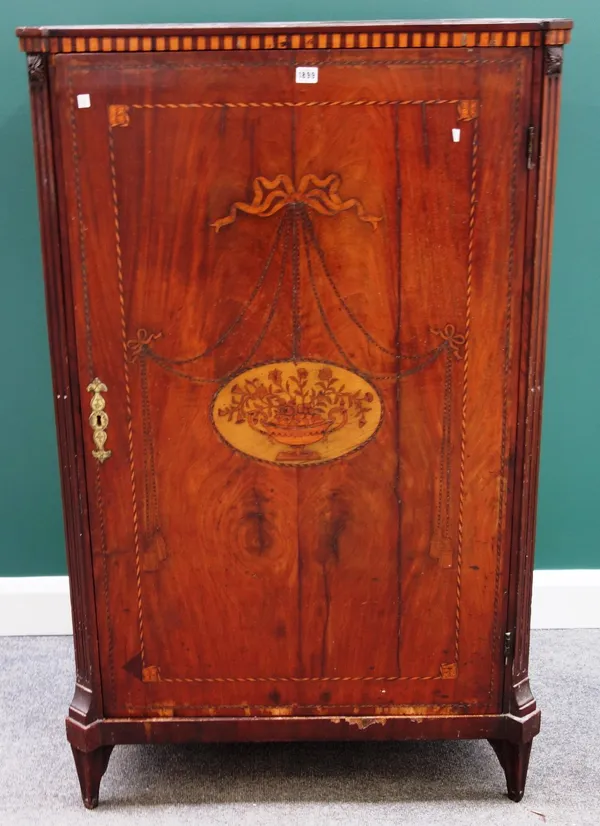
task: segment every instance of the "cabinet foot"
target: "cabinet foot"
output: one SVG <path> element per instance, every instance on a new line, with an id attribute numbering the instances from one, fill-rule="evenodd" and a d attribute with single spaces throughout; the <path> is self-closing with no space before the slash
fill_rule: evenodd
<path id="1" fill-rule="evenodd" d="M 108 765 L 113 746 L 103 746 L 89 752 L 84 752 L 72 745 L 73 754 L 80 785 L 82 798 L 85 807 L 89 809 L 96 808 L 98 804 L 100 783 Z"/>
<path id="2" fill-rule="evenodd" d="M 508 797 L 515 802 L 520 802 L 524 794 L 532 742 L 516 743 L 507 740 L 492 739 L 488 740 L 494 750 L 505 773 Z"/>

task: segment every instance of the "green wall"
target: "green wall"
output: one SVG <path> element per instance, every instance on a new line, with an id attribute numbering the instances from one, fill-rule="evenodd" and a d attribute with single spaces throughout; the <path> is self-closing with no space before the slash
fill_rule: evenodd
<path id="1" fill-rule="evenodd" d="M 599 506 L 595 472 L 600 468 L 599 361 L 596 339 L 600 302 L 600 213 L 597 200 L 600 178 L 600 93 L 596 36 L 600 21 L 600 8 L 595 0 L 469 0 L 411 0 L 370 0 L 290 0 L 286 2 L 230 0 L 218 7 L 195 0 L 51 0 L 1 0 L 0 9 L 0 351 L 4 368 L 0 390 L 0 576 L 52 575 L 66 573 L 47 341 L 25 64 L 13 33 L 17 25 L 187 22 L 250 20 L 301 20 L 417 17 L 572 16 L 577 24 L 573 44 L 566 49 L 553 273 L 547 365 L 536 566 L 543 568 L 599 568 L 596 517 Z"/>

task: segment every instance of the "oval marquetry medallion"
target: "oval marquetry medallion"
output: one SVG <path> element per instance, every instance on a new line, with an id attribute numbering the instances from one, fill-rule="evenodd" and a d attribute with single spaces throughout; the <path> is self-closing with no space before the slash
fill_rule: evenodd
<path id="1" fill-rule="evenodd" d="M 382 402 L 376 389 L 360 376 L 340 366 L 323 362 L 302 360 L 275 362 L 250 368 L 232 379 L 217 392 L 213 401 L 212 417 L 215 428 L 226 443 L 236 450 L 257 459 L 280 465 L 306 467 L 334 460 L 363 447 L 374 437 L 380 425 L 383 413 Z"/>

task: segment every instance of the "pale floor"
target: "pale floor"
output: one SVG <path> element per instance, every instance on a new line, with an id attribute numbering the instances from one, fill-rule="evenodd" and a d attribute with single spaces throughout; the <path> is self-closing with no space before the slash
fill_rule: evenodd
<path id="1" fill-rule="evenodd" d="M 73 690 L 73 658 L 70 638 L 0 638 L 0 825 L 5 826 L 70 826 L 74 824 L 210 824 L 214 826 L 319 826 L 355 824 L 362 826 L 480 826 L 533 826 L 545 824 L 560 826 L 600 826 L 600 631 L 535 631 L 532 646 L 532 685 L 542 712 L 542 732 L 534 743 L 527 792 L 519 805 L 505 798 L 503 774 L 491 749 L 486 742 L 382 744 L 331 744 L 116 747 L 101 788 L 100 807 L 92 813 L 82 809 L 71 753 L 64 736 L 64 715 Z"/>

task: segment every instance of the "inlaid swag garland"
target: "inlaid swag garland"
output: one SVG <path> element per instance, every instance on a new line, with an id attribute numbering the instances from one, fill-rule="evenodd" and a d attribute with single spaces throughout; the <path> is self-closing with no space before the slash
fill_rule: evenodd
<path id="1" fill-rule="evenodd" d="M 261 273 L 237 315 L 216 340 L 194 355 L 181 358 L 169 358 L 157 352 L 156 343 L 162 335 L 141 328 L 128 344 L 131 360 L 140 362 L 144 443 L 145 479 L 154 478 L 154 453 L 147 372 L 147 359 L 174 376 L 193 383 L 223 385 L 250 366 L 266 336 L 278 309 L 283 285 L 291 270 L 292 286 L 292 328 L 290 357 L 294 362 L 302 359 L 298 308 L 301 255 L 305 261 L 312 294 L 323 325 L 347 368 L 368 381 L 394 382 L 407 378 L 429 367 L 440 357 L 445 357 L 440 460 L 435 526 L 430 553 L 445 567 L 451 566 L 453 549 L 450 496 L 452 453 L 453 362 L 461 359 L 466 339 L 450 323 L 441 328 L 430 328 L 430 334 L 440 340 L 422 355 L 397 352 L 378 341 L 360 320 L 344 298 L 328 266 L 325 254 L 316 233 L 310 211 L 329 217 L 352 210 L 359 220 L 369 224 L 376 230 L 382 217 L 368 213 L 357 198 L 342 198 L 340 175 L 332 173 L 322 179 L 310 174 L 303 177 L 296 189 L 288 175 L 281 174 L 270 180 L 260 176 L 253 183 L 254 198 L 249 202 L 235 201 L 227 215 L 213 221 L 211 225 L 217 233 L 235 222 L 239 212 L 264 219 L 282 213 Z M 218 376 L 199 376 L 190 371 L 190 367 L 209 357 L 242 327 L 248 311 L 260 295 L 278 252 L 279 258 L 276 288 L 262 326 L 243 360 L 230 370 Z M 408 361 L 407 367 L 386 373 L 376 373 L 362 367 L 352 360 L 336 334 L 322 300 L 319 283 L 324 277 L 347 317 L 369 343 L 398 363 Z M 145 487 L 147 531 L 156 537 L 160 530 L 155 486 L 146 480 Z"/>

